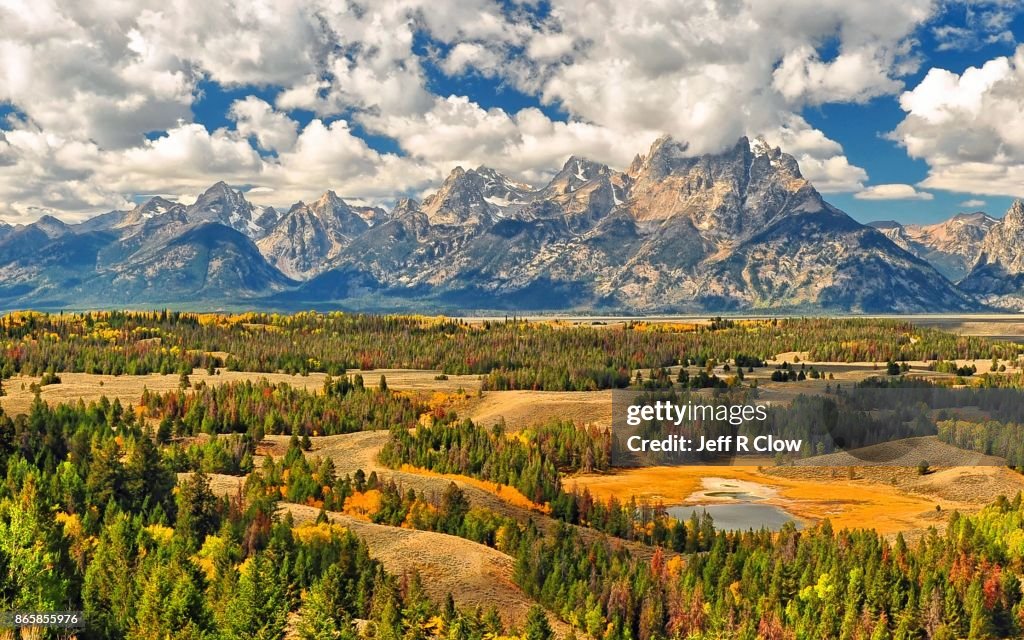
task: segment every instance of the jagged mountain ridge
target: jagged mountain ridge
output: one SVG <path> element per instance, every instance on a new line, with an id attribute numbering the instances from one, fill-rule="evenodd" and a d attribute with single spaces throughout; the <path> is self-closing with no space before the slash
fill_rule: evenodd
<path id="1" fill-rule="evenodd" d="M 297 203 L 268 229 L 265 235 L 257 241 L 257 247 L 268 260 L 283 273 L 293 278 L 306 279 L 323 272 L 342 250 L 350 245 L 354 239 L 366 231 L 370 225 L 332 191 L 328 191 L 317 201 L 310 206 L 302 202 Z"/>
<path id="2" fill-rule="evenodd" d="M 418 297 L 426 291 L 440 301 L 459 307 L 479 305 L 540 308 L 567 307 L 672 310 L 783 308 L 822 306 L 856 310 L 965 309 L 972 302 L 922 261 L 827 204 L 799 172 L 795 160 L 761 142 L 743 139 L 723 154 L 691 157 L 682 144 L 662 137 L 624 173 L 571 157 L 548 186 L 518 196 L 523 203 L 500 213 L 490 209 L 469 173 L 456 168 L 438 193 L 420 206 L 408 201 L 388 225 L 371 230 L 341 256 L 345 269 L 362 268 L 386 289 Z M 860 269 L 867 269 L 872 281 L 870 290 L 855 286 Z M 315 285 L 305 288 L 309 300 L 316 295 Z"/>
<path id="3" fill-rule="evenodd" d="M 1024 306 L 1024 203 L 1017 199 L 1011 206 L 1002 219 L 993 224 L 981 245 L 977 260 L 970 272 L 960 284 L 964 290 L 976 295 L 987 303 L 997 307 L 1021 310 Z"/>
<path id="4" fill-rule="evenodd" d="M 682 143 L 663 136 L 623 172 L 573 155 L 546 185 L 532 188 L 487 167 L 454 169 L 437 191 L 420 202 L 402 199 L 393 210 L 350 206 L 330 190 L 312 204 L 299 202 L 283 213 L 248 203 L 243 193 L 218 182 L 187 206 L 155 197 L 128 211 L 104 214 L 79 225 L 58 227 L 51 219 L 0 231 L 0 274 L 10 286 L 0 289 L 0 305 L 80 304 L 171 303 L 211 300 L 285 306 L 348 305 L 391 308 L 669 311 L 822 309 L 871 312 L 951 311 L 977 309 L 977 301 L 957 288 L 927 262 L 877 229 L 859 224 L 821 198 L 790 156 L 760 140 L 742 139 L 722 153 L 693 156 Z M 6 255 L 12 234 L 28 234 L 37 248 L 62 238 L 85 245 L 74 277 L 53 267 L 34 265 L 31 255 Z"/>
<path id="5" fill-rule="evenodd" d="M 997 221 L 983 212 L 959 213 L 948 220 L 929 225 L 904 225 L 891 221 L 870 223 L 898 245 L 930 263 L 951 281 L 958 282 L 970 272 L 982 251 L 982 245 L 990 231 Z"/>

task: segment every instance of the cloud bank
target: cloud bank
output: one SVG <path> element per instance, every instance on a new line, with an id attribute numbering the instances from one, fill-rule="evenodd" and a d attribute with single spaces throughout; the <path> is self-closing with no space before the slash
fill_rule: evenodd
<path id="1" fill-rule="evenodd" d="M 0 103 L 10 107 L 0 131 L 0 217 L 22 222 L 52 211 L 69 220 L 128 205 L 137 194 L 162 193 L 188 198 L 217 178 L 251 187 L 254 202 L 279 205 L 310 198 L 328 187 L 349 198 L 383 203 L 397 194 L 417 194 L 436 184 L 456 165 L 488 164 L 526 182 L 541 182 L 573 152 L 622 168 L 662 132 L 687 141 L 694 152 L 716 152 L 743 135 L 762 134 L 796 156 L 805 174 L 824 192 L 861 192 L 869 176 L 847 159 L 840 145 L 802 119 L 802 109 L 833 102 L 858 103 L 904 91 L 904 78 L 920 66 L 914 36 L 941 8 L 936 0 L 906 0 L 868 3 L 833 0 L 658 0 L 647 2 L 554 0 L 549 4 L 481 0 L 255 1 L 242 10 L 227 0 L 167 0 L 127 3 L 39 0 L 4 0 L 0 6 Z M 989 193 L 1020 180 L 1024 142 L 1019 136 L 1020 52 L 959 77 L 934 71 L 899 99 L 909 116 L 891 136 L 933 168 L 923 187 Z M 493 106 L 488 96 L 441 89 L 475 77 L 533 99 L 534 105 L 508 110 Z M 231 96 L 216 124 L 194 113 L 213 89 Z"/>

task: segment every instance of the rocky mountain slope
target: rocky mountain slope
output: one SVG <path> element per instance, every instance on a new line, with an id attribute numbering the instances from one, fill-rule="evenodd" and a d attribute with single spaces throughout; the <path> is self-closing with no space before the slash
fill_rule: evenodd
<path id="1" fill-rule="evenodd" d="M 958 282 L 968 274 L 980 255 L 982 245 L 990 230 L 998 222 L 983 212 L 959 214 L 947 220 L 932 225 L 904 225 L 894 222 L 880 222 L 870 223 L 896 244 L 930 263 L 951 281 Z"/>
<path id="2" fill-rule="evenodd" d="M 990 305 L 1013 309 L 1024 309 L 1024 203 L 1017 199 L 1012 205 L 1003 218 L 992 225 L 980 248 L 979 257 L 968 275 L 960 284 L 963 290 L 976 295 Z"/>
<path id="3" fill-rule="evenodd" d="M 443 304 L 459 307 L 643 309 L 648 311 L 822 307 L 864 311 L 966 309 L 973 303 L 925 262 L 898 247 L 874 229 L 859 224 L 826 203 L 800 174 L 795 159 L 760 142 L 743 139 L 723 154 L 692 157 L 681 143 L 662 137 L 625 172 L 572 157 L 548 185 L 538 190 L 521 189 L 500 206 L 490 201 L 479 186 L 480 171 L 453 170 L 439 192 L 420 205 L 404 201 L 387 224 L 371 230 L 339 257 L 345 270 L 363 270 L 393 295 L 429 296 Z M 317 298 L 317 282 L 302 289 L 309 300 Z"/>
<path id="4" fill-rule="evenodd" d="M 781 310 L 837 310 L 857 312 L 959 311 L 979 308 L 974 294 L 993 297 L 983 284 L 965 293 L 928 262 L 936 256 L 961 256 L 964 242 L 985 243 L 1001 224 L 986 218 L 967 218 L 925 228 L 878 229 L 860 224 L 827 203 L 801 174 L 794 158 L 758 140 L 742 139 L 721 154 L 690 155 L 685 144 L 664 136 L 623 171 L 574 156 L 542 187 L 521 184 L 488 167 L 454 169 L 437 191 L 420 202 L 403 199 L 391 210 L 352 206 L 330 191 L 311 204 L 299 202 L 284 212 L 252 205 L 242 193 L 218 182 L 187 206 L 160 197 L 71 226 L 50 217 L 19 227 L 0 227 L 0 306 L 89 306 L 134 303 L 296 307 L 325 306 L 422 309 L 599 310 L 634 312 Z M 1020 263 L 990 247 L 987 254 L 1007 269 L 1019 269 Z"/>
<path id="5" fill-rule="evenodd" d="M 367 230 L 370 225 L 332 191 L 328 192 L 310 206 L 300 201 L 271 226 L 265 235 L 257 241 L 257 245 L 262 254 L 283 273 L 294 278 L 306 279 L 324 271 L 343 249 L 349 246 L 353 240 Z"/>

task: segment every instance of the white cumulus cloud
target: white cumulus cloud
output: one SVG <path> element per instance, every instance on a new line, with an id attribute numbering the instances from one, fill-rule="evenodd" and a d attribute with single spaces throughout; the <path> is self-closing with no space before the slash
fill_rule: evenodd
<path id="1" fill-rule="evenodd" d="M 980 67 L 970 67 L 961 74 L 933 68 L 917 86 L 900 96 L 900 105 L 907 115 L 889 136 L 905 148 L 910 156 L 924 160 L 929 166 L 928 176 L 919 185 L 926 188 L 978 194 L 1024 196 L 1024 51 L 1021 45 L 1013 55 L 994 58 Z"/>
<path id="2" fill-rule="evenodd" d="M 23 221 L 53 210 L 70 219 L 125 206 L 139 193 L 193 194 L 217 179 L 250 186 L 254 200 L 282 206 L 332 188 L 348 197 L 380 201 L 434 186 L 456 165 L 491 165 L 525 181 L 542 182 L 573 153 L 622 168 L 662 132 L 687 142 L 694 153 L 720 151 L 742 135 L 763 135 L 796 157 L 805 175 L 823 192 L 858 192 L 869 179 L 865 170 L 850 162 L 840 145 L 799 116 L 805 108 L 835 102 L 860 103 L 902 91 L 905 77 L 921 64 L 915 36 L 946 5 L 938 0 L 889 0 L 871 3 L 840 0 L 653 0 L 646 2 L 555 0 L 543 5 L 492 0 L 252 0 L 241 9 L 233 0 L 141 0 L 129 3 L 88 0 L 8 0 L 0 2 L 0 101 L 15 110 L 0 130 L 0 216 Z M 993 105 L 1018 63 L 1007 59 L 973 79 L 933 77 L 904 96 L 908 117 L 926 128 L 969 116 L 978 101 Z M 929 180 L 952 180 L 945 171 L 975 172 L 979 180 L 990 180 L 994 172 L 1014 173 L 1016 165 L 985 155 L 998 137 L 1009 159 L 1015 147 L 1012 123 L 976 142 L 965 135 L 954 147 L 917 140 L 916 123 L 898 137 L 912 155 L 968 159 L 957 167 L 935 164 Z M 467 95 L 455 88 L 464 80 L 484 77 L 501 90 L 514 89 L 561 115 L 552 118 L 533 106 L 500 109 L 501 96 Z M 971 19 L 991 38 L 1006 30 L 1004 5 L 991 0 Z M 231 92 L 220 118 L 196 120 L 218 92 Z M 377 152 L 363 137 L 385 137 L 399 152 Z M 962 103 L 942 103 L 944 91 L 955 84 Z M 1001 175 L 1000 184 L 1021 176 Z M 1005 107 L 998 117 L 1014 119 Z"/>
<path id="3" fill-rule="evenodd" d="M 854 194 L 854 198 L 865 200 L 922 200 L 926 201 L 934 199 L 933 194 L 915 189 L 911 184 L 885 184 L 873 185 L 861 191 Z"/>

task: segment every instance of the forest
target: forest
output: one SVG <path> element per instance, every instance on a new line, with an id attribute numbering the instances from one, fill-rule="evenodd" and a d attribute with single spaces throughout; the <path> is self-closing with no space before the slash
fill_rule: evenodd
<path id="1" fill-rule="evenodd" d="M 178 374 L 178 389 L 144 392 L 132 403 L 106 399 L 47 404 L 39 394 L 25 414 L 0 414 L 0 610 L 83 611 L 87 624 L 79 638 L 152 639 L 328 638 L 394 640 L 493 640 L 507 636 L 551 640 L 547 610 L 569 626 L 573 637 L 610 640 L 841 638 L 845 640 L 984 639 L 1024 637 L 1024 508 L 1020 496 L 1001 498 L 972 515 L 954 514 L 910 543 L 865 529 L 835 531 L 827 519 L 803 529 L 723 531 L 706 515 L 677 521 L 659 504 L 566 490 L 566 475 L 609 471 L 613 444 L 609 430 L 552 418 L 515 431 L 500 422 L 486 427 L 412 393 L 363 382 L 374 368 L 413 367 L 481 376 L 484 389 L 580 390 L 629 386 L 646 393 L 752 394 L 755 388 L 726 389 L 707 367 L 730 362 L 739 374 L 784 351 L 808 351 L 817 359 L 896 364 L 855 391 L 883 391 L 913 435 L 917 393 L 935 402 L 940 440 L 1021 463 L 1020 403 L 1015 400 L 1020 373 L 981 374 L 935 365 L 957 377 L 935 385 L 903 378 L 905 359 L 946 363 L 971 357 L 1014 362 L 1021 347 L 918 328 L 898 320 L 722 320 L 704 324 L 571 325 L 516 320 L 472 323 L 442 318 L 321 314 L 220 316 L 169 312 L 11 315 L 0 318 L 0 373 L 44 375 L 55 385 L 63 373 Z M 497 607 L 461 610 L 449 599 L 431 599 L 418 573 L 390 574 L 359 537 L 333 520 L 340 517 L 463 538 L 499 551 L 512 558 L 511 581 L 536 603 L 520 626 L 505 625 Z M 383 467 L 497 484 L 521 511 L 496 511 L 473 503 L 459 484 L 446 478 L 438 492 L 404 486 L 382 469 L 341 473 L 318 450 L 319 439 L 368 430 L 381 431 Z M 773 410 L 773 420 L 795 433 L 813 430 L 809 416 L 834 415 L 837 423 L 874 427 L 850 385 L 829 384 L 828 393 Z M 315 391 L 260 379 L 194 384 L 187 378 L 195 369 L 328 374 Z M 990 415 L 988 420 L 969 419 L 956 411 L 964 398 Z M 215 491 L 211 473 L 237 478 L 237 491 Z M 288 504 L 315 509 L 316 520 L 295 522 Z M 268 436 L 288 436 L 274 455 L 266 455 Z M 701 368 L 695 375 L 668 372 L 681 363 Z M 56 630 L 43 630 L 36 637 L 67 637 Z"/>
<path id="2" fill-rule="evenodd" d="M 430 603 L 414 576 L 388 576 L 356 537 L 329 522 L 328 511 L 363 509 L 376 521 L 446 532 L 497 547 L 515 558 L 515 580 L 525 591 L 582 633 L 607 640 L 670 638 L 1019 638 L 1024 621 L 1020 580 L 1024 550 L 1024 510 L 1020 498 L 999 500 L 975 516 L 954 516 L 944 532 L 931 530 L 918 543 L 888 542 L 870 530 L 833 531 L 827 521 L 804 531 L 786 527 L 780 533 L 716 531 L 710 519 L 679 523 L 682 544 L 668 543 L 650 557 L 640 557 L 610 538 L 586 539 L 568 522 L 549 532 L 470 506 L 456 487 L 439 496 L 418 495 L 372 477 L 334 477 L 324 461 L 305 457 L 298 435 L 281 461 L 267 460 L 262 473 L 250 475 L 239 496 L 216 497 L 201 472 L 177 481 L 152 432 L 114 402 L 50 408 L 39 401 L 28 415 L 0 418 L 5 479 L 0 494 L 0 565 L 4 568 L 0 602 L 13 609 L 84 610 L 89 625 L 81 638 L 280 638 L 290 614 L 302 638 L 355 637 L 353 620 L 369 620 L 377 637 L 398 639 L 417 634 L 474 639 L 503 632 L 494 612 L 462 612 Z M 510 450 L 493 472 L 530 479 L 529 467 L 578 463 L 591 447 L 574 445 L 555 427 L 537 436 L 546 454 L 534 457 Z M 316 523 L 298 525 L 276 511 L 278 501 L 311 501 L 324 511 Z M 551 637 L 537 617 L 525 637 Z M 433 442 L 455 436 L 445 425 L 420 428 L 438 431 Z M 333 489 L 316 497 L 323 482 Z M 281 483 L 285 492 L 265 490 Z"/>
<path id="3" fill-rule="evenodd" d="M 221 365 L 236 371 L 302 373 L 323 372 L 337 376 L 354 369 L 397 368 L 438 369 L 447 374 L 483 374 L 485 389 L 586 390 L 627 387 L 631 371 L 715 360 L 722 363 L 740 356 L 743 362 L 758 362 L 786 351 L 808 351 L 811 359 L 836 362 L 977 359 L 1015 360 L 1022 352 L 1020 345 L 955 335 L 897 320 L 857 319 L 805 319 L 724 321 L 701 324 L 629 322 L 619 326 L 571 325 L 556 321 L 467 321 L 437 317 L 371 315 L 332 313 L 209 315 L 166 312 L 98 312 L 79 314 L 14 313 L 0 318 L 0 378 L 20 373 L 31 375 L 65 371 L 108 374 L 189 373 L 196 367 L 210 369 Z"/>
<path id="4" fill-rule="evenodd" d="M 408 395 L 365 387 L 362 376 L 358 374 L 334 379 L 328 376 L 320 393 L 313 393 L 284 383 L 272 384 L 265 380 L 234 382 L 214 386 L 202 384 L 192 388 L 161 394 L 145 391 L 138 409 L 146 415 L 160 421 L 158 436 L 165 441 L 171 436 L 206 434 L 247 433 L 259 442 L 265 435 L 294 434 L 302 436 L 332 435 L 367 430 L 414 426 L 420 414 L 426 410 L 424 405 Z"/>
<path id="5" fill-rule="evenodd" d="M 504 631 L 495 611 L 462 611 L 430 603 L 417 575 L 389 576 L 355 535 L 325 520 L 299 525 L 277 512 L 278 496 L 260 491 L 260 483 L 249 483 L 241 496 L 216 497 L 205 474 L 199 472 L 178 480 L 151 431 L 116 403 L 103 402 L 54 408 L 38 401 L 29 414 L 11 418 L 0 413 L 0 473 L 0 609 L 16 611 L 83 610 L 87 624 L 78 637 L 158 639 L 175 638 L 282 638 L 290 615 L 300 639 L 357 638 L 355 620 L 369 621 L 375 637 L 394 640 L 431 631 L 466 640 L 501 635 Z M 525 630 L 533 640 L 546 640 L 552 635 L 542 614 L 534 613 Z M 48 630 L 41 637 L 56 637 L 57 630 Z"/>

